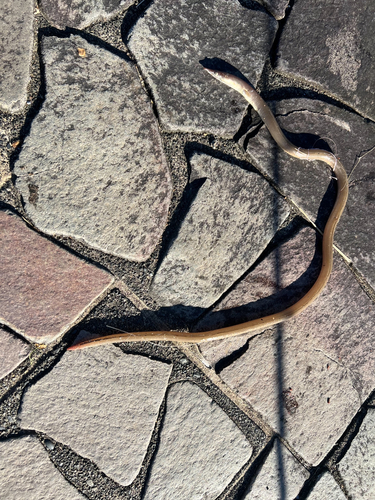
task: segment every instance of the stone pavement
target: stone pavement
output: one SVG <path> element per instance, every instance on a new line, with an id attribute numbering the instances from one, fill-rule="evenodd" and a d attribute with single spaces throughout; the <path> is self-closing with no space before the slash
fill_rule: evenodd
<path id="1" fill-rule="evenodd" d="M 371 0 L 51 0 L 2 0 L 0 27 L 0 427 L 0 500 L 116 499 L 121 500 L 375 500 L 375 37 L 375 3 Z M 335 200 L 335 181 L 324 164 L 294 160 L 279 149 L 243 98 L 202 71 L 203 66 L 240 70 L 267 100 L 290 139 L 299 146 L 326 148 L 339 156 L 349 175 L 349 200 L 337 230 L 333 273 L 321 296 L 298 317 L 271 328 L 222 341 L 176 345 L 166 342 L 139 342 L 67 352 L 66 348 L 80 338 L 117 331 L 182 330 L 202 331 L 239 323 L 287 308 L 311 288 L 320 266 L 320 234 Z"/>

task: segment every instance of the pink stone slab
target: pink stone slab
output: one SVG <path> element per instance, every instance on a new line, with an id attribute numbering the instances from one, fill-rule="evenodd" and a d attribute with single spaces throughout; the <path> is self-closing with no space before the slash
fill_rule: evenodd
<path id="1" fill-rule="evenodd" d="M 0 210 L 0 321 L 9 326 L 29 340 L 40 343 L 49 343 L 61 335 L 95 298 L 103 292 L 113 280 L 110 274 L 80 259 L 49 241 L 27 227 L 21 219 L 6 212 Z"/>
<path id="2" fill-rule="evenodd" d="M 0 328 L 0 379 L 4 377 L 10 373 L 27 357 L 30 350 L 30 345 L 20 339 L 9 333 L 2 328 Z"/>

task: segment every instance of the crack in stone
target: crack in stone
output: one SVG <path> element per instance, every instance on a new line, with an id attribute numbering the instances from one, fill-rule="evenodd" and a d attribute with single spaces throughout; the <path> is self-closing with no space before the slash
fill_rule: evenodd
<path id="1" fill-rule="evenodd" d="M 359 382 L 358 376 L 352 371 L 352 369 L 339 362 L 339 361 L 333 358 L 323 351 L 322 349 L 314 348 L 314 351 L 319 352 L 323 353 L 322 354 L 333 362 L 340 366 L 345 370 L 349 372 L 352 376 L 352 381 L 354 390 L 357 392 L 358 396 L 359 403 L 362 404 L 362 399 L 360 394 L 360 390 L 357 387 L 357 383 L 355 382 Z"/>
<path id="2" fill-rule="evenodd" d="M 289 112 L 284 113 L 280 113 L 280 114 L 276 112 L 276 116 L 279 117 L 286 117 L 295 113 L 303 113 L 322 116 L 323 117 L 331 122 L 336 124 L 341 128 L 349 132 L 351 132 L 351 128 L 349 124 L 346 122 L 337 118 L 332 117 L 325 113 L 323 113 L 319 111 L 315 111 L 304 108 L 300 108 L 302 109 L 295 109 Z"/>

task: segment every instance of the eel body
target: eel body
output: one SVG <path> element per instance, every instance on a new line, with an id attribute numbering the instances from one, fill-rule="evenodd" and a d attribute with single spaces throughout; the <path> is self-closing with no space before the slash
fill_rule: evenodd
<path id="1" fill-rule="evenodd" d="M 279 147 L 291 156 L 304 160 L 320 160 L 329 165 L 337 181 L 337 195 L 335 203 L 324 229 L 322 241 L 322 263 L 320 272 L 315 282 L 306 294 L 295 303 L 282 311 L 233 326 L 202 332 L 151 331 L 145 332 L 127 332 L 114 334 L 88 340 L 72 346 L 69 350 L 93 347 L 105 344 L 138 341 L 167 341 L 191 343 L 197 343 L 226 338 L 266 328 L 294 317 L 306 309 L 320 295 L 328 280 L 332 269 L 333 257 L 333 240 L 336 227 L 346 204 L 348 193 L 348 182 L 345 169 L 336 156 L 326 151 L 319 149 L 305 149 L 294 146 L 284 135 L 270 109 L 262 98 L 250 84 L 233 75 L 218 71 L 206 69 L 213 77 L 237 91 L 246 99 L 259 115 Z"/>

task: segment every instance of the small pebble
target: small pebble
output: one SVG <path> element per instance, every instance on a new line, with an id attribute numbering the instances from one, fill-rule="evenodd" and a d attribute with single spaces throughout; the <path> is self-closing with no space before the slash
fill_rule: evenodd
<path id="1" fill-rule="evenodd" d="M 87 481 L 87 485 L 92 488 L 94 486 L 94 482 L 90 479 L 88 480 Z"/>
<path id="2" fill-rule="evenodd" d="M 45 445 L 48 450 L 53 450 L 55 448 L 55 444 L 51 441 L 47 439 L 44 442 Z"/>

